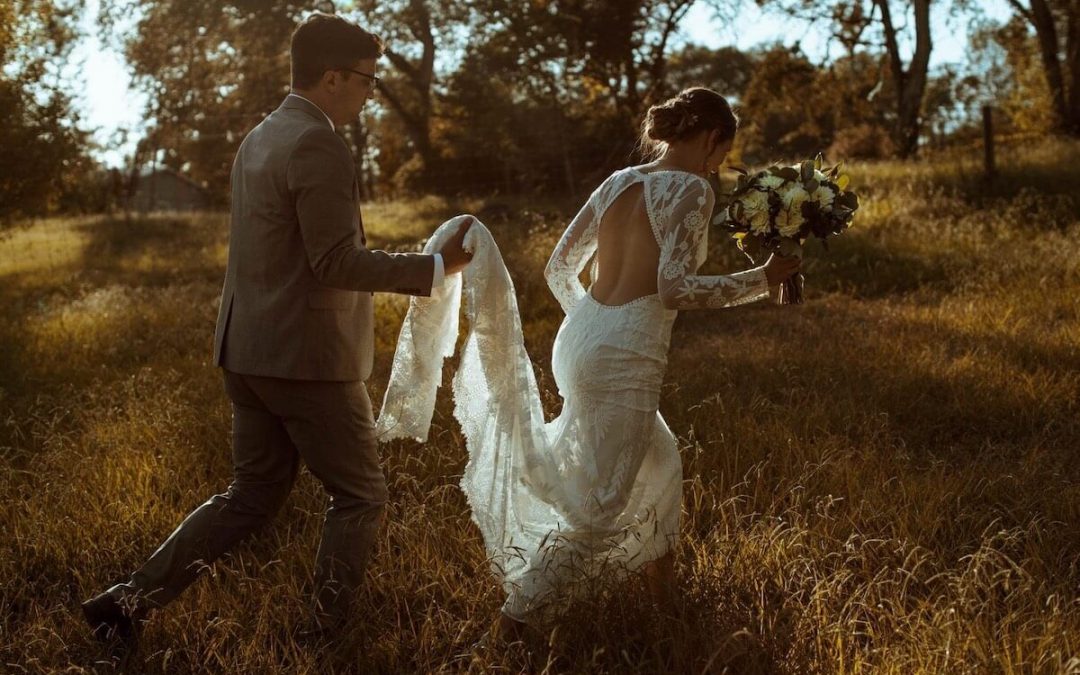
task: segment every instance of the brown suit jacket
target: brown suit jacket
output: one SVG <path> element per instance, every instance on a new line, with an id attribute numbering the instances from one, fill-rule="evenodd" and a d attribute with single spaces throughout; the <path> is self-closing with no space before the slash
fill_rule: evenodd
<path id="1" fill-rule="evenodd" d="M 434 271 L 434 256 L 414 254 L 391 254 L 367 249 L 359 211 L 359 198 L 353 162 L 345 142 L 335 133 L 323 112 L 304 99 L 289 97 L 245 137 L 236 156 L 231 175 L 232 198 L 228 262 L 215 336 L 214 363 L 235 373 L 292 379 L 344 381 L 366 380 L 371 374 L 373 354 L 373 291 L 430 295 Z"/>

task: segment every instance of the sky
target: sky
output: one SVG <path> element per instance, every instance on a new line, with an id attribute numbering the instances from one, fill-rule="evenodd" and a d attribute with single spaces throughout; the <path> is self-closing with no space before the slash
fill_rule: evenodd
<path id="1" fill-rule="evenodd" d="M 828 16 L 824 11 L 821 26 L 810 26 L 805 22 L 771 12 L 765 12 L 754 3 L 744 2 L 739 16 L 728 25 L 714 19 L 712 11 L 700 2 L 690 10 L 681 27 L 689 41 L 713 47 L 732 46 L 745 50 L 762 43 L 774 43 L 778 41 L 789 46 L 798 41 L 802 49 L 810 59 L 820 62 L 831 56 L 839 56 L 842 48 L 839 44 L 831 45 L 832 54 L 827 36 Z M 931 30 L 933 47 L 930 64 L 931 69 L 950 63 L 964 62 L 969 44 L 967 18 L 953 18 L 948 11 L 948 3 L 931 3 Z M 1013 15 L 1007 0 L 973 0 L 972 5 L 979 7 L 988 19 L 1003 22 Z M 898 13 L 902 3 L 893 2 L 893 20 L 898 27 L 905 23 Z M 910 55 L 911 45 L 901 42 L 900 48 L 903 55 Z"/>
<path id="2" fill-rule="evenodd" d="M 98 158 L 109 166 L 122 166 L 126 155 L 131 152 L 140 133 L 142 113 L 147 103 L 146 97 L 130 88 L 131 78 L 122 54 L 101 42 L 97 35 L 96 18 L 100 0 L 87 0 L 83 23 L 85 37 L 75 50 L 69 71 L 77 85 L 75 104 L 81 115 L 83 127 L 96 129 L 94 138 L 100 146 L 109 146 L 121 130 L 127 129 L 131 133 L 126 144 L 96 153 Z M 839 45 L 829 45 L 824 25 L 817 27 L 773 13 L 765 13 L 753 3 L 743 3 L 744 7 L 734 21 L 725 24 L 715 19 L 711 11 L 700 3 L 690 10 L 681 27 L 686 41 L 712 47 L 733 46 L 745 50 L 759 44 L 780 42 L 789 46 L 798 40 L 804 52 L 813 60 L 820 61 L 839 54 Z M 950 17 L 944 3 L 933 3 L 932 8 L 932 24 L 933 46 L 931 68 L 964 61 L 968 46 L 966 21 Z M 1006 0 L 975 0 L 989 18 L 1001 21 L 1010 17 L 1011 11 Z M 910 45 L 900 45 L 903 54 L 910 54 Z"/>
<path id="3" fill-rule="evenodd" d="M 141 125 L 142 113 L 146 105 L 146 97 L 130 88 L 131 80 L 123 54 L 102 44 L 97 35 L 96 19 L 100 0 L 88 0 L 82 20 L 82 32 L 85 36 L 73 51 L 69 74 L 73 74 L 76 87 L 75 107 L 79 110 L 83 127 L 96 129 L 93 139 L 104 147 L 118 131 L 125 128 L 133 131 L 133 137 L 119 153 L 115 150 L 97 153 L 98 159 L 111 166 L 122 166 L 124 156 L 133 150 Z"/>

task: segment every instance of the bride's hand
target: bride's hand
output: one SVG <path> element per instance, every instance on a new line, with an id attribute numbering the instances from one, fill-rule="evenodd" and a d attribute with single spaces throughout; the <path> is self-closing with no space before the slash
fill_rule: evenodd
<path id="1" fill-rule="evenodd" d="M 801 264 L 801 259 L 797 257 L 789 257 L 773 254 L 764 265 L 764 269 L 767 280 L 770 287 L 775 287 L 789 278 L 797 272 Z"/>

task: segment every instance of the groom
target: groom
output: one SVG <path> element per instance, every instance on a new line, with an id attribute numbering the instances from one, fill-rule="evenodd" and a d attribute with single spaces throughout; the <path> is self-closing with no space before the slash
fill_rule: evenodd
<path id="1" fill-rule="evenodd" d="M 118 584 L 83 604 L 85 617 L 100 638 L 113 633 L 129 638 L 149 610 L 166 605 L 195 580 L 197 573 L 274 516 L 286 500 L 302 460 L 331 496 L 316 561 L 315 610 L 320 627 L 334 629 L 347 619 L 355 590 L 361 585 L 388 492 L 377 454 L 372 408 L 365 385 L 373 367 L 373 291 L 429 295 L 445 275 L 460 272 L 471 257 L 461 248 L 467 222 L 437 255 L 397 254 L 368 250 L 358 208 L 358 192 L 352 156 L 335 129 L 356 119 L 377 85 L 376 62 L 384 50 L 378 38 L 344 18 L 316 12 L 296 29 L 291 40 L 292 90 L 281 105 L 246 136 L 233 163 L 229 257 L 215 336 L 215 363 L 223 368 L 225 389 L 232 402 L 234 478 L 226 493 L 215 496 L 192 512 L 126 583 Z"/>

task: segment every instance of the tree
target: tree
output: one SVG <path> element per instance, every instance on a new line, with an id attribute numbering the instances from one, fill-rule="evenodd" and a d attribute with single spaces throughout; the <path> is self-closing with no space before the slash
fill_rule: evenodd
<path id="1" fill-rule="evenodd" d="M 244 135 L 278 106 L 289 90 L 289 47 L 292 31 L 311 9 L 334 10 L 333 3 L 284 0 L 270 3 L 260 0 L 102 0 L 102 22 L 105 32 L 121 40 L 137 86 L 147 93 L 150 102 L 145 114 L 150 127 L 133 164 L 156 162 L 184 172 L 207 187 L 222 203 L 227 196 L 232 160 Z M 354 149 L 361 186 L 369 186 L 367 134 L 359 124 L 350 124 L 337 130 Z M 128 17 L 135 17 L 135 30 L 123 30 L 119 25 Z"/>
<path id="2" fill-rule="evenodd" d="M 881 13 L 881 24 L 888 56 L 888 62 L 895 90 L 896 117 L 893 128 L 893 139 L 899 156 L 907 158 L 914 155 L 918 147 L 920 131 L 920 115 L 927 83 L 929 61 L 932 47 L 930 25 L 930 0 L 911 0 L 915 25 L 915 46 L 909 65 L 905 69 L 899 48 L 897 28 L 893 22 L 889 0 L 874 0 Z"/>
<path id="3" fill-rule="evenodd" d="M 560 190 L 574 196 L 583 188 L 579 179 L 582 172 L 591 173 L 603 159 L 605 142 L 611 147 L 617 144 L 606 131 L 608 117 L 604 111 L 591 110 L 567 93 L 560 80 L 547 71 L 518 61 L 519 53 L 513 46 L 517 40 L 507 33 L 500 33 L 470 52 L 461 66 L 449 79 L 442 128 L 438 138 L 446 154 L 449 169 L 444 184 L 446 188 L 491 192 Z"/>
<path id="4" fill-rule="evenodd" d="M 34 0 L 18 0 L 0 5 L 0 62 L 5 65 L 0 71 L 0 222 L 23 216 L 44 214 L 60 209 L 68 188 L 87 166 L 87 134 L 78 127 L 78 119 L 59 73 L 59 66 L 67 61 L 77 35 L 76 27 L 81 3 Z"/>
<path id="5" fill-rule="evenodd" d="M 1073 136 L 1080 136 L 1080 4 L 1075 0 L 1028 0 L 1028 5 L 1023 4 L 1022 0 L 1008 0 L 1018 16 L 1033 28 L 1038 41 L 1040 56 L 1055 115 L 1055 127 L 1057 131 Z"/>
<path id="6" fill-rule="evenodd" d="M 819 85 L 821 73 L 799 50 L 777 45 L 760 54 L 744 94 L 740 112 L 744 122 L 737 141 L 745 159 L 756 162 L 775 160 L 780 158 L 813 156 L 831 143 L 832 133 L 832 108 L 823 102 Z"/>
<path id="7" fill-rule="evenodd" d="M 672 90 L 677 91 L 693 86 L 704 86 L 712 89 L 723 95 L 734 103 L 739 102 L 752 77 L 756 63 L 752 55 L 732 47 L 722 47 L 716 50 L 697 45 L 688 45 L 671 55 L 669 59 L 666 79 Z"/>
<path id="8" fill-rule="evenodd" d="M 232 158 L 242 137 L 278 105 L 289 89 L 288 41 L 297 21 L 310 2 L 266 2 L 254 0 L 103 0 L 101 20 L 106 32 L 121 39 L 137 86 L 148 94 L 146 158 L 188 173 L 198 182 L 205 184 L 220 201 L 227 195 Z M 127 17 L 135 17 L 135 30 L 121 33 L 118 22 Z"/>
<path id="9" fill-rule="evenodd" d="M 440 51 L 451 52 L 462 43 L 462 33 L 472 16 L 467 3 L 450 0 L 359 0 L 357 8 L 363 24 L 382 38 L 386 46 L 385 55 L 395 71 L 380 84 L 380 95 L 397 117 L 419 159 L 419 166 L 412 165 L 409 173 L 417 178 L 408 182 L 414 187 L 430 187 L 433 178 L 441 173 L 439 152 L 432 141 L 433 121 L 437 113 L 438 81 L 436 61 Z M 398 164 L 398 169 L 408 163 L 407 159 Z"/>
<path id="10" fill-rule="evenodd" d="M 1059 125 L 1041 59 L 1038 40 L 1025 18 L 1015 15 L 1003 25 L 988 21 L 977 27 L 972 36 L 973 48 L 969 54 L 965 76 L 959 79 L 956 86 L 956 95 L 970 117 L 976 122 L 980 121 L 979 110 L 985 105 L 992 105 L 999 113 L 996 126 L 999 131 L 1013 130 L 1040 135 L 1052 132 Z M 981 134 L 981 124 L 972 124 L 968 132 L 974 135 Z"/>
<path id="11" fill-rule="evenodd" d="M 561 72 L 578 78 L 580 84 L 596 88 L 611 105 L 632 118 L 641 114 L 642 107 L 667 93 L 665 83 L 670 45 L 680 23 L 696 0 L 549 0 L 533 3 L 499 2 L 507 6 L 501 11 L 506 21 L 505 29 L 547 42 L 549 51 L 559 54 Z"/>
<path id="12" fill-rule="evenodd" d="M 396 116 L 378 120 L 380 132 L 401 131 L 419 158 L 409 159 L 399 138 L 379 133 L 379 167 L 396 176 L 395 186 L 447 190 L 471 189 L 464 183 L 472 181 L 475 189 L 555 188 L 574 191 L 594 173 L 626 160 L 632 152 L 636 125 L 648 104 L 672 92 L 666 69 L 674 32 L 694 0 L 650 0 L 587 2 L 583 0 L 549 0 L 523 3 L 517 0 L 478 0 L 468 3 L 443 0 L 401 0 L 388 3 L 360 2 L 361 14 L 389 43 L 387 55 L 393 67 L 382 97 Z M 446 56 L 456 52 L 463 56 L 457 64 Z M 455 50 L 468 37 L 467 49 Z"/>
<path id="13" fill-rule="evenodd" d="M 921 113 L 928 80 L 929 62 L 932 49 L 930 18 L 930 0 L 906 0 L 898 3 L 893 0 L 841 0 L 833 4 L 829 18 L 833 35 L 845 48 L 851 57 L 863 48 L 884 49 L 884 63 L 890 78 L 893 107 L 890 122 L 890 134 L 895 153 L 901 157 L 911 157 L 918 149 L 921 127 Z M 757 0 L 762 4 L 774 6 L 796 17 L 811 21 L 821 19 L 821 6 L 812 0 Z M 899 24 L 894 20 L 894 9 L 896 5 L 902 6 L 904 18 L 910 14 L 914 26 L 913 47 L 910 58 L 906 64 L 900 46 L 906 22 Z"/>

